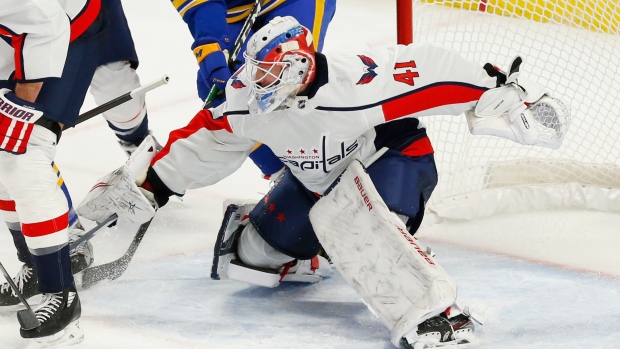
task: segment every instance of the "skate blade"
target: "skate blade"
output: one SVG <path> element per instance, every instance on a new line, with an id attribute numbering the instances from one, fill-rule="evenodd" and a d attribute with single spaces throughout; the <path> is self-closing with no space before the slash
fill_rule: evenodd
<path id="1" fill-rule="evenodd" d="M 80 343 L 84 338 L 84 334 L 82 330 L 79 326 L 79 320 L 76 320 L 68 325 L 61 331 L 53 335 L 39 338 L 27 339 L 27 343 L 24 349 L 53 349 L 62 348 Z"/>
<path id="2" fill-rule="evenodd" d="M 468 348 L 472 345 L 476 344 L 479 339 L 472 334 L 474 333 L 459 333 L 458 339 L 456 340 L 441 342 L 437 339 L 436 340 L 429 338 L 426 340 L 421 340 L 413 344 L 413 349 L 463 349 Z"/>

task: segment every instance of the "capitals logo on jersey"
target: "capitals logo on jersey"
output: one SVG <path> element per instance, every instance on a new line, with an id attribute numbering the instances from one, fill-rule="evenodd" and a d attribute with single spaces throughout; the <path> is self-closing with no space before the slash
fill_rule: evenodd
<path id="1" fill-rule="evenodd" d="M 364 69 L 364 74 L 356 84 L 359 85 L 367 84 L 371 82 L 377 75 L 377 73 L 373 70 L 378 67 L 376 63 L 370 58 L 364 55 L 358 55 L 362 62 L 366 67 Z"/>
<path id="2" fill-rule="evenodd" d="M 289 149 L 286 150 L 286 155 L 278 157 L 282 162 L 289 165 L 289 167 L 296 167 L 303 171 L 310 170 L 316 170 L 328 173 L 342 161 L 351 155 L 360 146 L 356 138 L 349 143 L 343 142 L 339 143 L 336 151 L 329 152 L 327 144 L 327 137 L 323 136 L 321 147 L 313 147 L 306 149 L 300 149 L 296 151 Z"/>

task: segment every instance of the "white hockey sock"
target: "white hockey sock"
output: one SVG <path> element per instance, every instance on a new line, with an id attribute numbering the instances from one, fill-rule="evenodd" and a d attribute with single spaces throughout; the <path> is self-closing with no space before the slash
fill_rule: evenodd
<path id="1" fill-rule="evenodd" d="M 241 261 L 248 266 L 280 270 L 285 264 L 294 260 L 295 259 L 276 250 L 267 243 L 258 233 L 254 227 L 250 222 L 244 229 L 239 238 L 237 253 Z"/>

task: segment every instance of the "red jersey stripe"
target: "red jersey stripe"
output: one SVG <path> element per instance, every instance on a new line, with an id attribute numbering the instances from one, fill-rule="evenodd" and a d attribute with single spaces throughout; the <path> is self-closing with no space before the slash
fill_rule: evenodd
<path id="1" fill-rule="evenodd" d="M 81 13 L 73 19 L 71 23 L 70 34 L 70 43 L 84 33 L 88 28 L 95 20 L 99 14 L 101 7 L 101 0 L 90 0 L 84 7 Z"/>
<path id="2" fill-rule="evenodd" d="M 68 228 L 68 224 L 69 220 L 68 215 L 68 211 L 62 215 L 53 219 L 41 222 L 33 223 L 22 223 L 22 231 L 25 236 L 30 237 L 35 237 L 48 235 L 62 230 Z"/>
<path id="3" fill-rule="evenodd" d="M 12 44 L 14 51 L 14 57 L 15 71 L 14 80 L 22 80 L 26 77 L 23 68 L 23 49 L 25 34 L 23 35 L 12 36 Z"/>
<path id="4" fill-rule="evenodd" d="M 382 104 L 383 113 L 386 121 L 392 120 L 426 110 L 445 105 L 465 103 L 475 101 L 487 90 L 459 84 L 442 84 L 419 90 Z"/>
<path id="5" fill-rule="evenodd" d="M 411 156 L 422 156 L 434 153 L 434 150 L 430 141 L 429 137 L 425 137 L 415 141 L 408 146 L 400 152 L 404 155 Z"/>
<path id="6" fill-rule="evenodd" d="M 15 206 L 15 202 L 11 200 L 0 200 L 0 210 L 5 211 L 16 211 Z"/>
<path id="7" fill-rule="evenodd" d="M 6 27 L 1 24 L 0 25 L 0 35 L 4 36 L 11 37 L 17 34 L 15 34 L 15 33 Z"/>
<path id="8" fill-rule="evenodd" d="M 184 127 L 171 132 L 166 146 L 160 151 L 156 155 L 151 162 L 151 166 L 155 164 L 160 159 L 167 155 L 170 150 L 170 146 L 176 141 L 190 137 L 191 135 L 204 128 L 211 131 L 225 130 L 232 133 L 232 129 L 228 121 L 228 117 L 225 116 L 217 120 L 214 120 L 210 111 L 208 110 L 200 110 L 194 117 L 187 126 Z"/>

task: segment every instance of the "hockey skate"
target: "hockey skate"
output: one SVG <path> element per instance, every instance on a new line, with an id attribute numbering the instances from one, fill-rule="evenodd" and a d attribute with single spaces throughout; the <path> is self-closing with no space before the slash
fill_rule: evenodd
<path id="1" fill-rule="evenodd" d="M 23 264 L 20 270 L 13 280 L 26 300 L 38 294 L 38 282 L 35 270 L 33 266 L 27 264 Z M 70 253 L 72 273 L 76 274 L 92 265 L 94 259 L 93 246 L 88 240 L 78 246 L 75 250 Z M 20 304 L 19 298 L 14 293 L 8 282 L 0 285 L 0 306 L 8 306 Z M 85 233 L 84 229 L 78 221 L 69 228 L 69 243 L 75 241 Z"/>
<path id="2" fill-rule="evenodd" d="M 81 315 L 81 304 L 74 285 L 59 293 L 43 294 L 41 303 L 34 311 L 35 315 L 41 324 L 33 329 L 29 330 L 20 329 L 20 334 L 22 338 L 27 339 L 26 349 L 37 349 L 54 348 L 78 343 L 82 341 L 84 336 L 82 331 L 79 326 L 79 319 Z"/>
<path id="3" fill-rule="evenodd" d="M 38 294 L 38 283 L 36 273 L 33 266 L 23 264 L 17 275 L 13 277 L 13 281 L 23 295 L 25 300 Z M 20 300 L 14 292 L 8 282 L 6 282 L 0 286 L 0 306 L 12 306 L 20 303 Z"/>
<path id="4" fill-rule="evenodd" d="M 404 347 L 408 349 L 452 348 L 467 348 L 471 344 L 477 341 L 477 337 L 474 334 L 475 327 L 472 318 L 469 314 L 463 313 L 450 317 L 444 312 L 437 316 L 431 318 L 418 325 L 416 333 L 411 336 L 405 336 L 401 341 Z"/>

